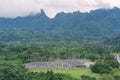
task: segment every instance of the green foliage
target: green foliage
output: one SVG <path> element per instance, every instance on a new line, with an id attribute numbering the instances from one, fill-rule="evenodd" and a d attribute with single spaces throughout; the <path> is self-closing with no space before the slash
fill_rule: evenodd
<path id="1" fill-rule="evenodd" d="M 97 80 L 114 80 L 113 76 L 111 75 L 102 75 L 102 77 Z"/>
<path id="2" fill-rule="evenodd" d="M 4 42 L 17 43 L 21 42 L 24 43 L 45 42 L 85 42 L 101 40 L 105 39 L 105 38 L 114 36 L 120 33 L 120 13 L 120 9 L 115 7 L 116 8 L 110 9 L 99 9 L 91 11 L 88 13 L 83 13 L 78 11 L 76 12 L 70 13 L 66 13 L 62 12 L 57 14 L 54 18 L 50 19 L 50 18 L 46 16 L 45 12 L 42 10 L 41 12 L 43 13 L 39 13 L 33 16 L 31 15 L 24 17 L 18 17 L 14 19 L 10 18 L 0 18 L 0 42 Z"/>
<path id="3" fill-rule="evenodd" d="M 120 51 L 120 35 L 118 33 L 118 36 L 115 36 L 111 38 L 109 38 L 103 42 L 105 43 L 105 44 L 109 46 L 110 50 L 111 51 L 117 53 L 119 53 Z"/>
<path id="4" fill-rule="evenodd" d="M 98 61 L 97 63 L 96 61 L 96 64 L 92 66 L 91 65 L 91 70 L 96 73 L 102 74 L 106 73 L 110 73 L 111 71 L 111 69 L 109 65 L 103 62 Z"/>
<path id="5" fill-rule="evenodd" d="M 28 70 L 24 68 L 24 67 L 21 62 L 13 61 L 0 61 L 0 80 L 79 80 L 71 77 L 71 76 L 64 74 L 55 74 L 51 71 L 47 71 L 45 74 L 44 72 L 38 73 L 28 72 Z"/>
<path id="6" fill-rule="evenodd" d="M 47 71 L 46 73 L 42 72 L 38 73 L 30 73 L 29 77 L 30 75 L 31 77 L 31 79 L 34 80 L 79 80 L 74 78 L 73 78 L 70 76 L 66 74 L 63 74 L 59 73 L 55 74 L 51 71 Z"/>
<path id="7" fill-rule="evenodd" d="M 97 78 L 93 77 L 82 75 L 81 78 L 83 80 L 97 80 L 95 79 Z"/>
<path id="8" fill-rule="evenodd" d="M 112 72 L 112 69 L 117 68 L 119 68 L 119 64 L 116 59 L 115 59 L 113 55 L 107 55 L 105 58 L 105 59 L 97 61 L 95 64 L 96 65 L 91 66 L 91 70 L 96 73 L 102 74 L 106 74 L 107 72 L 107 74 Z"/>
<path id="9" fill-rule="evenodd" d="M 21 63 L 17 62 L 16 63 L 5 61 L 0 61 L 0 79 L 3 80 L 31 80 L 28 76 L 28 72 L 27 71 Z"/>
<path id="10" fill-rule="evenodd" d="M 105 58 L 105 62 L 111 66 L 111 68 L 119 68 L 120 65 L 113 55 L 107 55 Z"/>
<path id="11" fill-rule="evenodd" d="M 113 78 L 114 76 L 114 80 L 120 80 L 120 75 L 114 75 Z"/>
<path id="12" fill-rule="evenodd" d="M 0 56 L 1 56 L 0 58 L 4 60 L 21 60 L 23 63 L 37 61 L 52 61 L 58 59 L 70 59 L 74 58 L 78 59 L 85 58 L 89 59 L 93 61 L 97 60 L 101 55 L 102 58 L 101 53 L 98 52 L 99 49 L 101 50 L 101 48 L 104 49 L 101 47 L 98 49 L 92 49 L 95 47 L 88 47 L 82 46 L 79 44 L 72 43 L 70 44 L 66 44 L 60 43 L 62 44 L 28 44 L 30 45 L 26 44 L 25 45 L 23 44 L 0 44 L 1 48 L 0 46 Z M 107 54 L 105 50 L 104 50 L 102 54 Z M 96 45 L 95 48 L 97 47 Z"/>

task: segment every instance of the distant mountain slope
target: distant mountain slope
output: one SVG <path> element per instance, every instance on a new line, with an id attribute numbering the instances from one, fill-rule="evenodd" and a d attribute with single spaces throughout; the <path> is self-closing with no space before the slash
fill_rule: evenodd
<path id="1" fill-rule="evenodd" d="M 105 43 L 109 45 L 116 46 L 120 46 L 120 35 L 116 36 L 115 36 L 111 38 L 105 40 Z"/>
<path id="2" fill-rule="evenodd" d="M 50 19 L 50 18 L 46 16 L 45 12 L 42 10 L 40 11 L 42 12 L 35 15 L 32 15 L 24 17 L 18 17 L 13 19 L 11 18 L 0 18 L 0 41 L 3 42 L 14 42 L 18 41 L 23 42 L 49 42 L 47 41 L 54 42 L 71 42 L 75 41 L 79 42 L 86 41 L 102 40 L 102 39 L 114 36 L 120 34 L 120 8 L 115 7 L 112 9 L 99 9 L 91 11 L 88 13 L 83 13 L 79 11 L 78 11 L 71 13 L 66 13 L 62 12 L 57 14 L 54 18 Z M 2 34 L 3 33 L 5 34 Z"/>
<path id="3" fill-rule="evenodd" d="M 111 38 L 106 39 L 104 42 L 104 44 L 109 45 L 111 51 L 115 52 L 120 53 L 120 35 L 116 36 L 115 36 Z"/>

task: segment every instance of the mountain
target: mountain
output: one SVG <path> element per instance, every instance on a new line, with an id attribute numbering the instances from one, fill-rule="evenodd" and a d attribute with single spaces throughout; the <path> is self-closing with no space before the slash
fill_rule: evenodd
<path id="1" fill-rule="evenodd" d="M 62 12 L 57 14 L 54 18 L 50 18 L 45 14 L 44 10 L 41 10 L 41 12 L 35 15 L 30 15 L 25 17 L 9 18 L 0 18 L 0 41 L 3 42 L 76 42 L 91 41 L 102 40 L 116 35 L 120 34 L 120 8 L 115 7 L 111 9 L 98 9 L 90 11 L 89 13 L 87 12 L 84 13 L 79 11 L 76 11 L 72 13 L 66 13 Z"/>
<path id="2" fill-rule="evenodd" d="M 111 38 L 106 39 L 104 42 L 106 44 L 114 46 L 120 46 L 120 35 L 116 35 L 118 36 L 115 36 Z"/>
<path id="3" fill-rule="evenodd" d="M 116 35 L 118 36 L 115 36 L 111 38 L 106 39 L 103 43 L 106 45 L 108 45 L 110 47 L 110 51 L 120 53 L 120 35 Z"/>
<path id="4" fill-rule="evenodd" d="M 50 18 L 49 20 L 49 16 L 48 18 L 42 9 L 41 11 L 42 12 L 35 15 L 32 15 L 24 17 L 19 17 L 12 19 L 13 18 L 6 19 L 8 18 L 0 18 L 0 27 L 5 28 L 11 28 L 9 29 L 14 28 L 30 28 L 28 27 L 33 28 L 31 27 L 36 28 L 34 27 L 38 28 L 36 27 L 44 28 L 45 26 L 49 26 L 46 24 L 50 24 L 46 22 L 49 22 Z"/>

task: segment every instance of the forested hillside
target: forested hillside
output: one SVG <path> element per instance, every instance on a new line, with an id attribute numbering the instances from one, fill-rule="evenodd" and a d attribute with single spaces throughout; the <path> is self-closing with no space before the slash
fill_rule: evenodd
<path id="1" fill-rule="evenodd" d="M 47 17 L 43 9 L 41 12 L 35 15 L 30 15 L 25 17 L 9 18 L 0 18 L 0 42 L 20 42 L 24 43 L 29 42 L 67 42 L 82 42 L 91 41 L 102 40 L 116 35 L 120 34 L 120 9 L 116 7 L 112 8 L 114 9 L 99 9 L 84 13 L 79 11 L 78 11 L 71 13 L 66 13 L 62 12 L 57 14 L 54 18 L 51 18 Z"/>
<path id="2" fill-rule="evenodd" d="M 115 36 L 111 38 L 105 40 L 104 43 L 110 47 L 112 51 L 112 52 L 116 52 L 119 53 L 120 51 L 120 35 L 116 35 L 118 36 Z"/>

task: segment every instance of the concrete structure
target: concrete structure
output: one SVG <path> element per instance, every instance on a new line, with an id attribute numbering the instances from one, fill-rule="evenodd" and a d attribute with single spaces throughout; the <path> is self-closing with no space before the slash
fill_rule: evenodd
<path id="1" fill-rule="evenodd" d="M 91 65 L 95 63 L 93 62 L 84 62 L 83 60 L 73 59 L 75 60 L 71 59 L 73 60 L 65 60 L 58 62 L 33 62 L 25 64 L 25 67 L 28 68 L 89 68 L 90 66 Z"/>

